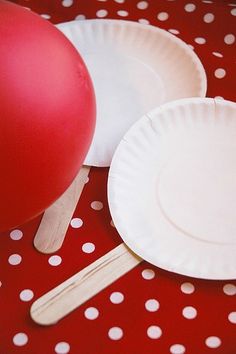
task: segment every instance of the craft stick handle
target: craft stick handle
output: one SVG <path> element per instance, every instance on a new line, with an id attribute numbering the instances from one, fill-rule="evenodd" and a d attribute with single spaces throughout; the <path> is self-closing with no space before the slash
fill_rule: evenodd
<path id="1" fill-rule="evenodd" d="M 120 277 L 132 269 L 143 260 L 142 259 L 130 251 L 126 245 L 123 243 L 118 246 L 88 266 L 38 299 L 32 304 L 31 311 L 31 318 L 37 323 L 43 325 L 50 325 L 54 324 L 74 310 L 79 306 L 85 302 L 105 288 Z"/>
<path id="2" fill-rule="evenodd" d="M 70 186 L 62 196 L 53 204 L 45 211 L 38 229 L 34 239 L 34 245 L 37 250 L 43 253 L 53 253 L 57 251 L 62 245 L 70 222 L 83 189 L 85 182 L 91 168 L 87 166 L 83 166 L 80 170 L 78 174 Z"/>

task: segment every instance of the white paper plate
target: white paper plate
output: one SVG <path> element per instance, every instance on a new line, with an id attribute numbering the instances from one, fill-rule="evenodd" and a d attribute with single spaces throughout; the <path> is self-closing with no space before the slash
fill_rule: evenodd
<path id="1" fill-rule="evenodd" d="M 95 166 L 109 166 L 115 149 L 128 128 L 144 114 L 162 103 L 180 98 L 198 96 L 205 96 L 206 90 L 206 77 L 204 69 L 196 54 L 180 39 L 165 31 L 155 27 L 134 22 L 119 20 L 97 20 L 73 21 L 56 26 L 63 32 L 79 51 L 89 70 L 94 84 L 97 101 L 97 123 L 94 138 L 84 164 Z"/>
<path id="2" fill-rule="evenodd" d="M 108 196 L 110 209 L 114 223 L 121 237 L 134 252 L 151 263 L 164 269 L 189 276 L 211 279 L 236 279 L 236 103 L 208 98 L 191 98 L 168 103 L 143 116 L 127 133 L 117 148 L 111 165 L 108 182 Z"/>

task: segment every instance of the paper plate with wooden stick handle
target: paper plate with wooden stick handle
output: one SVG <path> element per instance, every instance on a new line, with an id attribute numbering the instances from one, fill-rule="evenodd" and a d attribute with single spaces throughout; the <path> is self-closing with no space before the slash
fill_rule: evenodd
<path id="1" fill-rule="evenodd" d="M 142 115 L 161 103 L 183 97 L 204 96 L 206 91 L 206 77 L 204 69 L 195 53 L 179 39 L 167 32 L 152 26 L 148 26 L 128 21 L 98 19 L 100 20 L 72 21 L 57 25 L 58 29 L 63 32 L 82 56 L 91 76 L 95 89 L 97 108 L 97 118 L 95 132 L 91 146 L 84 162 L 85 165 L 101 167 L 109 166 L 114 152 L 123 135 L 133 123 L 137 121 Z M 69 216 L 73 214 L 73 205 L 64 203 L 69 197 L 69 190 L 45 214 L 35 239 L 35 245 L 38 250 L 45 253 L 55 252 L 62 244 L 69 221 Z M 167 52 L 180 53 L 176 56 L 167 56 Z M 162 69 L 172 67 L 172 76 L 168 70 Z M 63 215 L 57 212 L 62 209 Z M 165 64 L 168 57 L 169 65 Z M 149 51 L 153 47 L 156 51 Z M 155 62 L 155 67 L 150 64 Z M 192 73 L 191 78 L 188 72 Z"/>

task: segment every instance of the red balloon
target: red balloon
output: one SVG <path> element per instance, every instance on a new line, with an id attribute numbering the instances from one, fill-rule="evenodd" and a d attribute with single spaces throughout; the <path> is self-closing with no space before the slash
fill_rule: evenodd
<path id="1" fill-rule="evenodd" d="M 64 192 L 73 180 L 82 164 L 91 143 L 95 125 L 95 98 L 92 83 L 85 64 L 77 51 L 63 34 L 50 23 L 34 13 L 24 8 L 6 1 L 0 1 L 0 230 L 7 230 L 27 221 L 42 212 Z"/>

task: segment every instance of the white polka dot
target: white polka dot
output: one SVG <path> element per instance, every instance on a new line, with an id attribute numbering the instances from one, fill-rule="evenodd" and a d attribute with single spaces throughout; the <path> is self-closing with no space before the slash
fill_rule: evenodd
<path id="1" fill-rule="evenodd" d="M 155 276 L 155 272 L 151 269 L 146 269 L 142 271 L 142 277 L 146 280 L 150 280 L 154 278 Z"/>
<path id="2" fill-rule="evenodd" d="M 113 220 L 111 220 L 110 225 L 115 228 L 115 226 Z"/>
<path id="3" fill-rule="evenodd" d="M 149 338 L 153 339 L 157 339 L 161 337 L 162 333 L 162 332 L 161 328 L 155 325 L 151 325 L 153 326 L 149 326 L 147 330 L 147 334 Z"/>
<path id="4" fill-rule="evenodd" d="M 83 223 L 82 219 L 78 218 L 74 218 L 70 221 L 72 222 L 70 223 L 73 228 L 80 228 L 83 224 Z"/>
<path id="5" fill-rule="evenodd" d="M 18 334 L 14 335 L 13 340 L 14 345 L 19 346 L 23 346 L 27 344 L 28 340 L 28 336 L 24 333 L 16 333 Z"/>
<path id="6" fill-rule="evenodd" d="M 220 79 L 225 77 L 226 76 L 226 72 L 223 68 L 219 68 L 215 70 L 214 74 L 216 78 Z"/>
<path id="7" fill-rule="evenodd" d="M 34 296 L 34 295 L 33 291 L 29 289 L 26 289 L 21 291 L 19 296 L 22 301 L 27 302 L 31 300 Z"/>
<path id="8" fill-rule="evenodd" d="M 223 100 L 225 99 L 221 96 L 216 96 L 214 98 L 219 100 Z"/>
<path id="9" fill-rule="evenodd" d="M 150 23 L 149 20 L 141 18 L 140 20 L 139 18 L 138 22 L 141 24 L 143 24 L 146 25 L 144 24 L 148 25 Z"/>
<path id="10" fill-rule="evenodd" d="M 123 336 L 123 330 L 119 327 L 113 327 L 109 329 L 108 334 L 109 338 L 113 340 L 118 340 L 122 338 Z"/>
<path id="11" fill-rule="evenodd" d="M 118 12 L 117 10 L 117 14 L 122 17 L 125 17 L 129 15 L 130 14 L 126 11 L 124 10 L 119 10 Z"/>
<path id="12" fill-rule="evenodd" d="M 168 31 L 173 34 L 178 35 L 180 32 L 178 30 L 174 29 L 169 29 Z"/>
<path id="13" fill-rule="evenodd" d="M 234 16 L 236 16 L 236 8 L 235 8 L 231 10 L 231 14 Z"/>
<path id="14" fill-rule="evenodd" d="M 186 4 L 184 8 L 186 12 L 192 12 L 196 9 L 196 5 L 191 3 L 187 4 Z"/>
<path id="15" fill-rule="evenodd" d="M 84 316 L 88 319 L 90 320 L 94 320 L 99 316 L 99 312 L 97 308 L 93 307 L 91 307 L 87 308 L 84 312 Z"/>
<path id="16" fill-rule="evenodd" d="M 52 256 L 48 259 L 48 263 L 52 266 L 57 266 L 61 264 L 62 260 L 62 259 L 61 257 L 57 255 L 54 255 Z"/>
<path id="17" fill-rule="evenodd" d="M 97 210 L 101 210 L 103 207 L 103 203 L 99 201 L 93 201 L 91 204 L 92 209 Z"/>
<path id="18" fill-rule="evenodd" d="M 22 257 L 18 254 L 12 254 L 8 259 L 9 264 L 13 265 L 17 265 L 21 263 L 22 259 Z"/>
<path id="19" fill-rule="evenodd" d="M 100 9 L 102 10 L 98 10 L 96 13 L 96 16 L 100 18 L 106 17 L 108 15 L 108 11 L 104 9 Z"/>
<path id="20" fill-rule="evenodd" d="M 229 45 L 233 44 L 235 41 L 235 35 L 231 34 L 227 34 L 224 38 L 224 42 Z"/>
<path id="21" fill-rule="evenodd" d="M 76 20 L 85 20 L 86 18 L 86 16 L 84 14 L 80 14 L 76 16 L 75 19 Z M 88 183 L 86 181 L 88 180 L 85 180 L 85 183 Z"/>
<path id="22" fill-rule="evenodd" d="M 215 17 L 214 14 L 210 13 L 208 13 L 204 15 L 203 19 L 205 23 L 212 23 L 213 22 Z"/>
<path id="23" fill-rule="evenodd" d="M 217 52 L 212 52 L 213 55 L 217 57 L 222 58 L 223 56 L 221 53 Z"/>
<path id="24" fill-rule="evenodd" d="M 41 18 L 42 16 L 43 18 L 48 20 L 52 18 L 51 17 L 49 14 L 41 14 Z"/>
<path id="25" fill-rule="evenodd" d="M 205 44 L 206 43 L 206 39 L 202 37 L 197 37 L 193 40 L 198 44 Z"/>
<path id="26" fill-rule="evenodd" d="M 115 2 L 120 3 L 124 3 L 126 1 L 124 0 L 114 0 Z"/>
<path id="27" fill-rule="evenodd" d="M 69 353 L 70 349 L 70 345 L 66 342 L 60 342 L 56 344 L 55 349 L 55 353 L 60 354 L 65 354 Z"/>
<path id="28" fill-rule="evenodd" d="M 205 342 L 206 346 L 210 348 L 217 348 L 221 345 L 221 341 L 219 337 L 213 336 L 211 336 L 207 338 Z"/>
<path id="29" fill-rule="evenodd" d="M 158 12 L 157 19 L 161 21 L 165 21 L 169 18 L 169 14 L 166 12 L 160 12 L 159 14 Z"/>
<path id="30" fill-rule="evenodd" d="M 190 306 L 188 306 L 184 308 L 182 312 L 184 318 L 185 317 L 187 319 L 194 319 L 197 315 L 197 311 L 194 307 Z"/>
<path id="31" fill-rule="evenodd" d="M 95 248 L 95 245 L 92 243 L 89 242 L 84 244 L 83 243 L 82 250 L 84 253 L 90 253 L 94 252 Z"/>
<path id="32" fill-rule="evenodd" d="M 194 46 L 190 44 L 188 44 L 188 47 L 193 50 L 194 50 Z"/>
<path id="33" fill-rule="evenodd" d="M 232 312 L 228 315 L 228 319 L 231 323 L 236 324 L 236 312 Z"/>
<path id="34" fill-rule="evenodd" d="M 76 16 L 75 20 L 82 20 L 86 19 L 86 16 L 82 14 L 80 14 Z M 89 176 L 83 176 L 83 178 L 81 178 L 81 181 L 85 184 L 89 182 Z"/>
<path id="35" fill-rule="evenodd" d="M 209 4 L 214 3 L 210 0 L 202 0 L 203 3 L 205 3 Z"/>
<path id="36" fill-rule="evenodd" d="M 23 232 L 20 230 L 16 229 L 10 232 L 10 238 L 13 240 L 20 240 L 23 236 Z"/>
<path id="37" fill-rule="evenodd" d="M 73 0 L 63 0 L 62 3 L 63 6 L 65 7 L 69 7 L 73 5 Z"/>
<path id="38" fill-rule="evenodd" d="M 2 282 L 0 280 L 0 287 L 2 287 Z"/>
<path id="39" fill-rule="evenodd" d="M 147 1 L 141 1 L 137 3 L 137 8 L 142 10 L 147 9 L 149 5 Z"/>
<path id="40" fill-rule="evenodd" d="M 110 301 L 114 304 L 119 304 L 123 302 L 124 300 L 124 295 L 120 292 L 113 292 L 110 296 Z"/>
<path id="41" fill-rule="evenodd" d="M 154 312 L 158 310 L 160 306 L 159 302 L 156 300 L 154 299 L 150 299 L 145 302 L 145 307 L 147 311 Z"/>
<path id="42" fill-rule="evenodd" d="M 171 346 L 170 349 L 170 353 L 173 354 L 184 354 L 186 349 L 185 348 L 182 344 L 175 344 Z"/>
<path id="43" fill-rule="evenodd" d="M 192 294 L 195 290 L 195 288 L 193 284 L 188 282 L 184 283 L 182 283 L 181 286 L 181 291 L 186 294 Z"/>
<path id="44" fill-rule="evenodd" d="M 231 296 L 236 295 L 236 286 L 233 284 L 225 284 L 223 288 L 223 292 L 227 295 Z"/>

